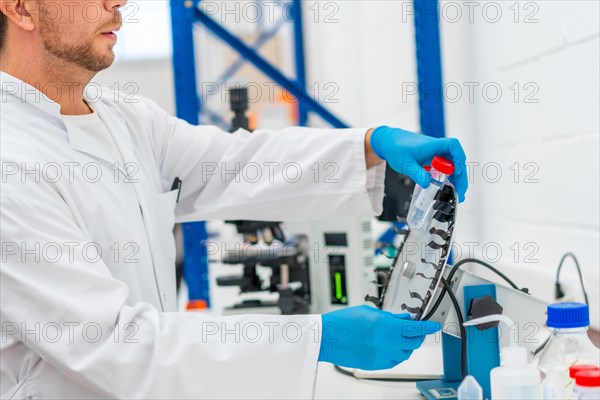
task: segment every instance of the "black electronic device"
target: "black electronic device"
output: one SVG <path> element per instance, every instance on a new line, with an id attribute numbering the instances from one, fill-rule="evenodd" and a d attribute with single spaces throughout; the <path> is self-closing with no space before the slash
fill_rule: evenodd
<path id="1" fill-rule="evenodd" d="M 377 218 L 382 221 L 395 222 L 400 218 L 406 218 L 412 197 L 415 184 L 411 179 L 404 175 L 400 174 L 395 171 L 388 165 L 386 169 L 384 185 L 384 190 L 385 196 L 383 202 L 383 213 Z"/>
<path id="2" fill-rule="evenodd" d="M 236 130 L 240 129 L 250 130 L 249 124 L 249 120 L 247 116 L 248 104 L 248 92 L 247 88 L 243 87 L 237 87 L 229 89 L 230 101 L 230 107 L 234 114 L 232 121 L 231 133 L 236 131 Z"/>

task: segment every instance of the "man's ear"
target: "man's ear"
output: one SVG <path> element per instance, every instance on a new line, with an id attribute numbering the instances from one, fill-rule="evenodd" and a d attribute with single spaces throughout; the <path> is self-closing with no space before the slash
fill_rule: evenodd
<path id="1" fill-rule="evenodd" d="M 40 6 L 38 1 L 32 0 L 0 0 L 0 10 L 7 18 L 9 20 L 20 28 L 29 31 L 33 31 L 39 18 Z"/>

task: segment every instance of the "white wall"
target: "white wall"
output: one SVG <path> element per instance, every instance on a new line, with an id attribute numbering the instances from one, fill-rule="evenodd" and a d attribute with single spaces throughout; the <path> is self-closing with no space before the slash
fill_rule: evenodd
<path id="1" fill-rule="evenodd" d="M 443 21 L 443 46 L 446 83 L 476 82 L 480 85 L 471 104 L 466 94 L 455 104 L 447 104 L 449 131 L 468 135 L 472 142 L 469 160 L 480 164 L 473 175 L 469 199 L 476 211 L 476 229 L 460 237 L 459 242 L 476 241 L 489 247 L 488 259 L 496 259 L 494 248 L 503 249 L 498 262 L 519 284 L 530 287 L 535 294 L 552 301 L 554 276 L 561 255 L 572 250 L 579 258 L 592 304 L 592 319 L 595 326 L 599 324 L 599 180 L 599 75 L 599 3 L 591 1 L 543 1 L 535 2 L 482 2 L 469 22 L 467 7 L 462 7 L 463 17 L 460 22 L 452 22 L 454 13 Z M 579 288 L 572 262 L 568 261 L 563 272 L 564 281 L 574 296 L 579 296 Z M 502 94 L 496 103 L 492 86 L 501 87 Z M 480 89 L 487 84 L 490 89 L 487 99 Z M 501 9 L 502 16 L 498 19 L 495 9 Z M 443 1 L 442 10 L 451 3 Z M 520 98 L 514 98 L 518 86 Z M 503 175 L 496 179 L 497 169 Z"/>
<path id="2" fill-rule="evenodd" d="M 403 7 L 402 1 L 340 1 L 336 2 L 306 1 L 304 5 L 304 15 L 309 86 L 316 84 L 320 87 L 333 83 L 338 91 L 326 105 L 352 126 L 375 126 L 385 124 L 418 130 L 418 96 L 402 97 L 403 82 L 416 82 L 416 64 L 414 54 L 414 31 L 412 23 L 402 23 L 400 18 Z M 333 93 L 322 90 L 319 100 L 326 102 L 325 95 Z"/>

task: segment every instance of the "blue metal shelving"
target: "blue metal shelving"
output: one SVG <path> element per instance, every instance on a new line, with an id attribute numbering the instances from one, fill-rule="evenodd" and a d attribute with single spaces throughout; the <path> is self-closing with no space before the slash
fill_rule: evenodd
<path id="1" fill-rule="evenodd" d="M 415 10 L 414 17 L 417 64 L 420 119 L 421 132 L 434 137 L 445 137 L 445 131 L 443 97 L 442 62 L 441 55 L 438 0 L 413 0 Z"/>

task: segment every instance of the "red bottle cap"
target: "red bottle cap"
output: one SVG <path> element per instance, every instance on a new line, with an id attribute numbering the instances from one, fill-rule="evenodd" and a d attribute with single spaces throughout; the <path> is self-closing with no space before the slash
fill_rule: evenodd
<path id="1" fill-rule="evenodd" d="M 454 169 L 454 164 L 450 161 L 444 158 L 439 156 L 435 156 L 432 161 L 432 167 L 438 171 L 448 176 L 453 174 L 455 167 Z"/>
<path id="2" fill-rule="evenodd" d="M 588 387 L 600 387 L 600 371 L 598 370 L 595 371 L 590 370 L 584 371 L 576 373 L 575 381 L 577 386 Z"/>
<path id="3" fill-rule="evenodd" d="M 577 373 L 585 371 L 595 371 L 599 370 L 599 367 L 591 364 L 577 364 L 579 365 L 574 365 L 569 368 L 569 376 L 574 379 Z"/>

